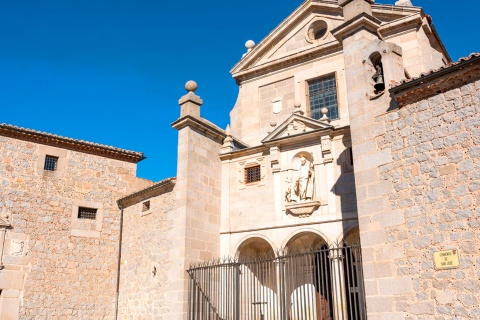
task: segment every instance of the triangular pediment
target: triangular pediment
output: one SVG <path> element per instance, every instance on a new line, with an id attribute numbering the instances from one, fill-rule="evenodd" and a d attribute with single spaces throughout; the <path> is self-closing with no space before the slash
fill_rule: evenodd
<path id="1" fill-rule="evenodd" d="M 262 140 L 262 143 L 267 143 L 276 140 L 290 137 L 294 137 L 305 134 L 315 131 L 333 129 L 333 126 L 325 122 L 306 117 L 299 114 L 293 114 L 290 116 L 272 132 Z"/>
<path id="2" fill-rule="evenodd" d="M 268 35 L 241 59 L 231 70 L 233 77 L 239 80 L 244 80 L 250 75 L 257 75 L 277 69 L 300 63 L 305 60 L 333 54 L 342 50 L 342 46 L 333 36 L 331 31 L 341 25 L 344 21 L 342 8 L 338 6 L 338 1 L 328 0 L 311 0 L 305 2 L 299 7 Z M 374 5 L 374 16 L 378 16 L 383 22 L 390 22 L 412 12 L 404 12 L 394 6 L 388 6 L 389 12 L 386 6 Z M 321 34 L 324 29 L 326 34 Z"/>

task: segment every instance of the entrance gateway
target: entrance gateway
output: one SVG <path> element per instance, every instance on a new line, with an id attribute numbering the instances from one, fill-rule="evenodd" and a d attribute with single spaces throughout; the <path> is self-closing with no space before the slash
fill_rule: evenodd
<path id="1" fill-rule="evenodd" d="M 362 320 L 366 319 L 360 244 L 340 245 L 328 246 L 324 244 L 310 249 L 286 248 L 275 253 L 271 251 L 257 256 L 240 256 L 230 259 L 216 260 L 193 266 L 187 271 L 190 277 L 189 286 L 189 320 L 274 320 Z"/>

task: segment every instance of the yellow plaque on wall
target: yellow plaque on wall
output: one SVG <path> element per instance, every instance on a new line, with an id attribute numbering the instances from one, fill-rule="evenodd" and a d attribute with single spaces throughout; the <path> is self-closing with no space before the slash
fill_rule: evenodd
<path id="1" fill-rule="evenodd" d="M 449 250 L 445 251 L 435 252 L 433 257 L 434 261 L 435 269 L 440 270 L 458 268 L 459 266 L 459 259 L 458 250 L 453 249 L 455 250 Z"/>

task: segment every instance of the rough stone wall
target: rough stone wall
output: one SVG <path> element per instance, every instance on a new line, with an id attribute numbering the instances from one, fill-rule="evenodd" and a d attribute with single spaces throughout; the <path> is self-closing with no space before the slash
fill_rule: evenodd
<path id="1" fill-rule="evenodd" d="M 13 228 L 7 231 L 3 261 L 6 268 L 0 271 L 0 288 L 2 292 L 2 319 L 60 319 L 81 318 L 100 319 L 113 317 L 114 309 L 119 227 L 119 211 L 115 200 L 133 191 L 137 182 L 135 177 L 136 165 L 116 160 L 4 137 L 0 137 L 0 211 L 10 214 Z M 78 206 L 97 207 L 97 220 L 77 219 Z M 59 156 L 57 171 L 43 171 L 45 154 Z"/>
<path id="2" fill-rule="evenodd" d="M 168 292 L 172 290 L 172 285 L 169 278 L 170 272 L 174 267 L 172 258 L 169 254 L 173 243 L 177 240 L 171 232 L 175 218 L 175 193 L 170 189 L 159 195 L 142 201 L 124 209 L 122 245 L 122 254 L 119 303 L 119 319 L 164 319 L 171 310 L 170 306 L 166 301 Z M 150 210 L 146 211 L 142 210 L 143 201 L 150 201 Z"/>
<path id="3" fill-rule="evenodd" d="M 379 213 L 371 218 L 370 224 L 376 225 L 376 231 L 368 233 L 365 239 L 370 248 L 363 252 L 372 263 L 365 267 L 366 278 L 377 278 L 367 284 L 367 295 L 376 295 L 376 304 L 369 311 L 378 319 L 479 319 L 480 265 L 480 212 L 478 207 L 480 199 L 480 80 L 404 107 L 376 120 L 385 121 L 386 133 L 376 139 L 381 150 L 391 149 L 393 162 L 379 166 L 379 181 L 385 185 L 393 185 L 392 193 L 387 194 L 389 211 Z M 460 259 L 460 268 L 441 271 L 434 270 L 433 252 L 458 248 Z M 393 313 L 379 317 L 384 305 L 394 306 Z"/>

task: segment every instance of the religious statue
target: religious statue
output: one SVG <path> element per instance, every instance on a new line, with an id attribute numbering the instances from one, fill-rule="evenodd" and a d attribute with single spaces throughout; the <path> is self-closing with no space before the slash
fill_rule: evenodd
<path id="1" fill-rule="evenodd" d="M 296 202 L 303 201 L 312 200 L 314 192 L 314 169 L 313 164 L 308 161 L 304 155 L 300 156 L 301 163 L 300 167 L 296 173 L 294 182 L 287 178 L 287 186 L 285 194 L 285 200 L 288 202 Z"/>

